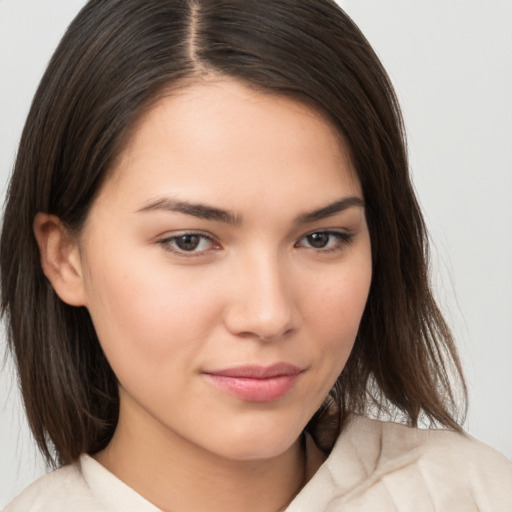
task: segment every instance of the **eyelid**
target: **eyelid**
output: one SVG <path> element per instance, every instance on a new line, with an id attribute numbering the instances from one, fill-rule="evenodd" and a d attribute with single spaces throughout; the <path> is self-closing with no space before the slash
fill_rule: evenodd
<path id="1" fill-rule="evenodd" d="M 319 253 L 325 253 L 341 251 L 346 246 L 352 242 L 354 237 L 354 233 L 345 229 L 324 228 L 326 229 L 318 229 L 310 231 L 302 236 L 295 245 L 299 247 L 304 247 L 305 249 L 309 249 Z M 338 239 L 338 243 L 333 247 L 326 247 L 318 248 L 307 246 L 300 245 L 300 242 L 307 238 L 309 235 L 318 234 L 325 234 L 336 237 Z"/>
<path id="2" fill-rule="evenodd" d="M 159 238 L 156 242 L 159 245 L 165 250 L 169 252 L 185 258 L 204 256 L 213 250 L 219 250 L 221 247 L 217 238 L 210 233 L 196 230 L 181 230 L 181 231 L 169 233 Z M 328 253 L 341 251 L 344 247 L 352 242 L 355 233 L 345 230 L 347 229 L 325 228 L 309 231 L 300 237 L 294 245 L 296 247 L 312 250 L 318 253 Z M 189 251 L 178 248 L 172 242 L 186 235 L 195 236 L 210 242 L 211 246 L 206 249 Z M 301 243 L 309 236 L 314 234 L 324 234 L 337 238 L 337 243 L 333 246 L 316 248 L 312 246 L 304 245 Z"/>
<path id="3" fill-rule="evenodd" d="M 194 230 L 181 230 L 183 231 L 173 232 L 159 238 L 157 242 L 163 249 L 169 252 L 186 258 L 202 256 L 212 250 L 217 250 L 220 248 L 220 244 L 216 238 L 212 234 Z M 212 245 L 217 247 L 197 251 L 195 250 L 191 251 L 181 250 L 172 245 L 172 242 L 179 238 L 187 235 L 192 236 L 196 236 L 206 240 L 209 240 Z"/>

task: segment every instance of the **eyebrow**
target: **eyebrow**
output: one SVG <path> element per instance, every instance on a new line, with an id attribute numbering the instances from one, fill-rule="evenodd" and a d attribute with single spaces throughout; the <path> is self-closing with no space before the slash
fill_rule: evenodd
<path id="1" fill-rule="evenodd" d="M 177 200 L 169 198 L 161 198 L 141 208 L 138 212 L 143 212 L 159 210 L 182 213 L 188 215 L 207 220 L 217 221 L 233 225 L 240 225 L 242 220 L 241 217 L 229 211 L 210 206 L 203 204 Z"/>
<path id="2" fill-rule="evenodd" d="M 297 224 L 306 224 L 327 218 L 335 215 L 351 207 L 357 207 L 364 208 L 365 204 L 362 198 L 355 196 L 347 197 L 315 210 L 299 215 L 294 222 Z"/>
<path id="3" fill-rule="evenodd" d="M 144 212 L 161 210 L 180 213 L 193 216 L 201 219 L 221 222 L 232 225 L 240 225 L 242 222 L 242 217 L 230 211 L 199 203 L 177 200 L 170 198 L 163 198 L 152 202 L 136 211 L 139 212 Z M 364 208 L 364 202 L 362 198 L 354 196 L 344 198 L 312 211 L 301 214 L 294 220 L 294 224 L 306 224 L 327 218 L 335 215 L 351 207 L 359 207 Z"/>

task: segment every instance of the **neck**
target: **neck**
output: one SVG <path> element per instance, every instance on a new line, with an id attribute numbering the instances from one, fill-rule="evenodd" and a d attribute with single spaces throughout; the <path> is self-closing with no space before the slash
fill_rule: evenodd
<path id="1" fill-rule="evenodd" d="M 316 455 L 312 457 L 313 464 L 307 467 L 304 442 L 300 438 L 283 453 L 270 459 L 254 460 L 231 460 L 205 450 L 161 426 L 138 422 L 122 421 L 122 416 L 112 440 L 105 450 L 95 455 L 96 460 L 129 486 L 160 509 L 167 512 L 236 511 L 255 512 L 284 510 L 322 462 Z"/>

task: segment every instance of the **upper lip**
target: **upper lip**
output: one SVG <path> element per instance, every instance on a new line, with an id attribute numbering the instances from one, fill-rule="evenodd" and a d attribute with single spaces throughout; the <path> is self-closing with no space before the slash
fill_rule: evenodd
<path id="1" fill-rule="evenodd" d="M 297 375 L 302 372 L 302 369 L 296 366 L 286 363 L 281 362 L 269 366 L 251 365 L 246 365 L 204 372 L 211 375 L 223 376 L 227 377 L 238 378 L 266 379 L 276 377 Z"/>

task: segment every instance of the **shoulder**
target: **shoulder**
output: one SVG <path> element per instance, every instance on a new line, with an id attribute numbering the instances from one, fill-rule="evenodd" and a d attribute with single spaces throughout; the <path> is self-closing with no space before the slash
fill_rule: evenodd
<path id="1" fill-rule="evenodd" d="M 45 475 L 34 482 L 19 495 L 6 507 L 5 512 L 51 512 L 68 512 L 72 510 L 76 512 L 93 510 L 97 512 L 102 512 L 90 491 L 82 476 L 79 462 L 62 467 Z"/>
<path id="2" fill-rule="evenodd" d="M 421 460 L 423 464 L 427 463 L 441 467 L 460 468 L 464 473 L 477 472 L 503 472 L 512 478 L 512 464 L 501 454 L 487 445 L 478 441 L 467 434 L 444 429 L 425 429 L 413 428 L 399 423 L 387 422 L 357 416 L 349 423 L 345 436 L 345 441 L 357 447 L 360 456 L 370 464 L 374 464 L 374 469 L 398 461 Z"/>
<path id="3" fill-rule="evenodd" d="M 110 472 L 93 458 L 83 453 L 76 462 L 46 475 L 35 482 L 10 503 L 5 510 L 5 512 L 140 512 L 160 512 L 156 507 Z"/>
<path id="4" fill-rule="evenodd" d="M 379 510 L 433 510 L 446 512 L 465 511 L 511 512 L 512 508 L 512 464 L 502 455 L 488 446 L 463 433 L 446 430 L 418 429 L 399 424 L 374 420 L 357 416 L 352 418 L 341 434 L 326 464 L 330 479 L 333 483 L 333 498 L 337 505 L 347 505 L 346 511 L 359 510 L 378 505 Z"/>

